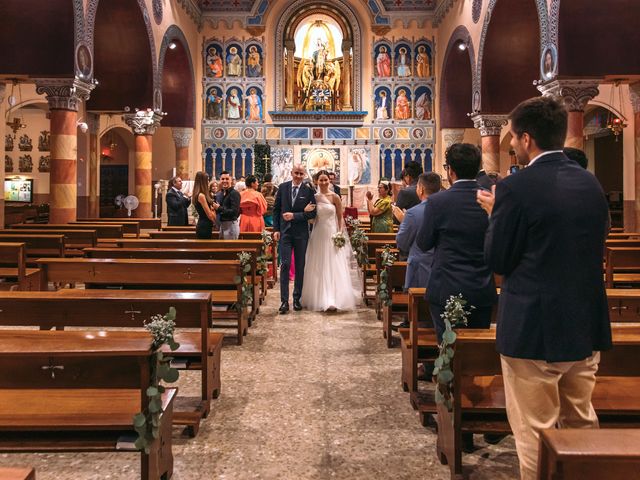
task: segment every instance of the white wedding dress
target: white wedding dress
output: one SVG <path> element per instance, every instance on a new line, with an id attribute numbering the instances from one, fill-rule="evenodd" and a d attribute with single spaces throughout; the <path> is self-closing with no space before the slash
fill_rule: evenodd
<path id="1" fill-rule="evenodd" d="M 359 270 L 356 263 L 347 234 L 343 232 L 347 241 L 344 247 L 338 248 L 333 244 L 332 235 L 338 232 L 338 228 L 335 205 L 323 194 L 316 194 L 316 218 L 307 248 L 301 302 L 303 306 L 312 311 L 323 311 L 335 309 L 343 311 L 354 310 L 360 302 L 361 294 L 361 283 Z"/>

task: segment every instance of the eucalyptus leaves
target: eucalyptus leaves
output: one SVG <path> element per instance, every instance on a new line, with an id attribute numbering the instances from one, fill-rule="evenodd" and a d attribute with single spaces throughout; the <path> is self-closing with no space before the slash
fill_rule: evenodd
<path id="1" fill-rule="evenodd" d="M 381 255 L 381 268 L 377 291 L 379 301 L 385 306 L 391 306 L 392 302 L 392 297 L 388 287 L 388 271 L 387 269 L 393 265 L 397 259 L 395 254 L 391 252 L 391 248 L 389 245 L 385 245 Z"/>
<path id="2" fill-rule="evenodd" d="M 248 275 L 251 271 L 251 254 L 245 251 L 238 253 L 238 257 L 241 267 L 241 275 L 235 278 L 235 284 L 242 284 L 242 292 L 241 301 L 237 308 L 242 309 L 253 303 L 253 285 L 251 279 L 248 279 Z"/>
<path id="3" fill-rule="evenodd" d="M 360 221 L 350 216 L 348 216 L 345 220 L 350 237 L 350 242 L 358 263 L 361 268 L 365 267 L 369 263 L 367 249 L 368 238 L 365 234 L 364 230 L 360 227 Z"/>
<path id="4" fill-rule="evenodd" d="M 455 352 L 454 346 L 457 336 L 453 328 L 463 326 L 467 326 L 469 314 L 476 307 L 472 306 L 467 307 L 467 302 L 463 297 L 461 293 L 456 296 L 450 296 L 445 305 L 445 312 L 441 315 L 444 321 L 445 329 L 439 348 L 439 355 L 434 364 L 433 376 L 436 377 L 437 383 L 435 393 L 435 399 L 437 403 L 445 405 L 450 412 L 453 409 L 451 397 L 451 387 L 454 377 L 453 371 L 451 367 Z"/>
<path id="5" fill-rule="evenodd" d="M 159 314 L 152 316 L 150 322 L 145 322 L 145 327 L 151 334 L 153 339 L 152 346 L 153 353 L 150 358 L 150 385 L 147 389 L 146 394 L 149 402 L 146 410 L 135 415 L 133 419 L 134 429 L 139 434 L 135 442 L 135 448 L 149 453 L 151 444 L 159 437 L 160 423 L 160 417 L 163 411 L 162 406 L 162 395 L 165 391 L 165 387 L 159 384 L 161 380 L 167 383 L 173 383 L 178 380 L 179 374 L 177 370 L 172 368 L 170 364 L 172 357 L 164 355 L 160 348 L 167 344 L 172 351 L 177 350 L 180 346 L 174 339 L 176 311 L 174 307 L 170 307 L 169 312 L 163 315 Z"/>
<path id="6" fill-rule="evenodd" d="M 269 247 L 273 244 L 273 239 L 270 232 L 263 230 L 261 236 L 263 244 L 260 255 L 257 259 L 257 275 L 263 275 L 267 274 L 268 270 L 268 262 L 273 258 L 267 252 Z"/>

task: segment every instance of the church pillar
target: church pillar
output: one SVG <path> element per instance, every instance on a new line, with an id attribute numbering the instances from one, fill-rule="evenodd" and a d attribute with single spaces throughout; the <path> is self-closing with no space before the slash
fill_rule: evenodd
<path id="1" fill-rule="evenodd" d="M 286 87 L 285 110 L 295 110 L 294 85 L 295 81 L 294 62 L 295 44 L 294 40 L 285 40 L 284 45 L 287 51 L 286 62 L 286 79 L 285 81 Z"/>
<path id="2" fill-rule="evenodd" d="M 159 126 L 162 115 L 150 110 L 141 110 L 133 114 L 125 114 L 123 118 L 125 122 L 132 130 L 134 134 L 135 166 L 135 175 L 134 179 L 135 189 L 135 195 L 139 201 L 139 205 L 137 209 L 133 211 L 133 216 L 140 218 L 152 218 L 152 141 L 153 135 Z"/>
<path id="3" fill-rule="evenodd" d="M 635 174 L 635 199 L 633 203 L 633 214 L 632 218 L 633 222 L 627 222 L 629 216 L 625 214 L 625 230 L 635 232 L 640 226 L 640 83 L 636 83 L 630 86 L 630 98 L 634 115 L 634 152 Z M 627 210 L 627 205 L 625 200 L 625 213 Z"/>
<path id="4" fill-rule="evenodd" d="M 342 100 L 342 110 L 348 111 L 353 110 L 351 103 L 351 54 L 352 42 L 342 41 L 342 48 L 343 59 L 342 78 L 343 89 Z"/>
<path id="5" fill-rule="evenodd" d="M 5 220 L 4 181 L 5 176 L 4 159 L 6 154 L 5 149 L 5 122 L 4 120 L 0 122 L 0 152 L 2 160 L 0 163 L 0 227 L 4 228 L 5 223 L 4 218 Z M 6 108 L 4 103 L 4 99 L 6 94 L 6 83 L 0 83 L 0 119 L 6 119 Z"/>
<path id="6" fill-rule="evenodd" d="M 189 128 L 172 128 L 172 134 L 176 149 L 176 175 L 185 180 L 189 179 L 189 146 L 193 133 L 193 129 Z"/>
<path id="7" fill-rule="evenodd" d="M 561 101 L 565 106 L 568 111 L 568 126 L 567 137 L 565 141 L 565 146 L 584 150 L 584 109 L 588 102 L 598 95 L 599 80 L 585 79 L 583 80 L 555 80 L 537 87 L 540 92 L 545 96 L 551 96 Z"/>
<path id="8" fill-rule="evenodd" d="M 500 137 L 502 129 L 507 123 L 507 115 L 483 114 L 478 114 L 471 117 L 474 123 L 474 127 L 479 130 L 481 135 L 482 157 L 482 168 L 487 172 L 500 172 Z"/>
<path id="9" fill-rule="evenodd" d="M 89 174 L 88 185 L 89 205 L 88 218 L 99 218 L 100 214 L 99 207 L 99 187 L 98 180 L 99 158 L 100 153 L 98 141 L 99 123 L 99 116 L 95 114 L 87 113 L 87 122 L 89 130 Z"/>
<path id="10" fill-rule="evenodd" d="M 36 79 L 36 93 L 45 94 L 48 101 L 50 112 L 50 152 L 51 156 L 50 171 L 50 223 L 66 223 L 76 220 L 77 214 L 77 113 L 80 102 L 89 98 L 90 92 L 95 86 L 76 79 L 48 79 Z"/>

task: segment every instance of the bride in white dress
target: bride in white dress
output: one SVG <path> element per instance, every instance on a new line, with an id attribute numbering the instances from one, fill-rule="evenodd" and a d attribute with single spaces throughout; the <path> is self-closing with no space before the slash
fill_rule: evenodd
<path id="1" fill-rule="evenodd" d="M 340 249 L 333 244 L 332 236 L 339 231 L 343 231 L 342 206 L 340 197 L 330 190 L 330 183 L 328 172 L 320 171 L 318 178 L 319 193 L 315 196 L 317 213 L 309 241 L 306 254 L 303 286 L 301 298 L 302 305 L 311 311 L 354 310 L 360 301 L 361 288 L 359 274 L 347 234 L 343 232 L 347 241 L 345 245 Z"/>

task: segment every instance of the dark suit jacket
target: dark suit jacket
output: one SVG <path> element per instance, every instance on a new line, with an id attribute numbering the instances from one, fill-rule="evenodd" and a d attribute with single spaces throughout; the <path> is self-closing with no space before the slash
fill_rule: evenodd
<path id="1" fill-rule="evenodd" d="M 433 265 L 427 288 L 427 301 L 444 306 L 451 295 L 462 294 L 469 304 L 477 307 L 490 306 L 496 302 L 496 291 L 493 275 L 484 259 L 484 238 L 488 223 L 488 215 L 478 204 L 476 198 L 478 187 L 476 180 L 456 182 L 450 189 L 431 195 L 425 207 L 423 223 L 416 240 L 418 247 L 425 251 L 435 247 Z"/>
<path id="2" fill-rule="evenodd" d="M 221 206 L 217 211 L 218 217 L 218 221 L 233 221 L 237 220 L 240 214 L 240 204 L 241 198 L 240 193 L 233 188 L 231 188 L 226 193 L 222 190 L 216 193 L 216 202 Z"/>
<path id="3" fill-rule="evenodd" d="M 396 206 L 402 209 L 407 210 L 421 203 L 416 191 L 417 182 L 402 189 L 398 192 L 396 202 Z"/>
<path id="4" fill-rule="evenodd" d="M 168 225 L 173 226 L 183 226 L 188 225 L 188 208 L 191 202 L 186 196 L 178 193 L 172 188 L 166 194 Z"/>
<path id="5" fill-rule="evenodd" d="M 538 158 L 531 166 L 507 177 L 497 185 L 496 198 L 485 243 L 485 252 L 488 264 L 497 273 L 504 275 L 498 311 L 497 346 L 500 353 L 511 357 L 544 360 L 551 362 L 583 360 L 595 351 L 611 348 L 611 336 L 607 302 L 603 279 L 602 260 L 608 214 L 607 203 L 597 178 L 561 153 L 551 153 Z"/>
<path id="6" fill-rule="evenodd" d="M 304 212 L 304 208 L 310 203 L 316 203 L 315 198 L 315 191 L 305 181 L 301 184 L 295 201 L 292 206 L 291 200 L 292 190 L 292 182 L 288 181 L 280 185 L 277 192 L 273 211 L 273 232 L 280 232 L 282 234 L 289 233 L 295 236 L 308 236 L 308 220 L 316 217 L 316 211 Z M 294 213 L 294 217 L 292 221 L 284 221 L 282 214 L 288 212 Z"/>

